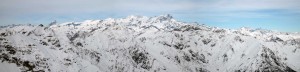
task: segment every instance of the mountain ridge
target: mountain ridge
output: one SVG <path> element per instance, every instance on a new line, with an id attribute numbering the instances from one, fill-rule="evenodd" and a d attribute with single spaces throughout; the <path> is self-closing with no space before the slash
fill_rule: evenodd
<path id="1" fill-rule="evenodd" d="M 188 23 L 176 21 L 171 15 L 168 14 L 154 17 L 138 16 L 129 16 L 125 18 L 113 19 L 111 18 L 103 20 L 88 20 L 81 22 L 70 22 L 58 24 L 52 24 L 51 26 L 37 25 L 24 25 L 1 28 L 0 31 L 0 55 L 1 67 L 5 67 L 8 63 L 11 68 L 21 71 L 45 71 L 49 72 L 66 71 L 70 72 L 77 71 L 84 72 L 105 71 L 103 72 L 112 71 L 149 71 L 172 72 L 220 72 L 245 71 L 249 72 L 256 71 L 286 71 L 291 72 L 296 71 L 300 71 L 300 65 L 298 62 L 300 55 L 300 48 L 299 33 L 289 33 L 250 29 L 244 28 L 237 30 L 224 29 L 215 27 L 211 27 L 204 25 L 200 25 L 196 23 Z M 0 70 L 1 71 L 8 71 L 13 69 L 4 70 Z"/>

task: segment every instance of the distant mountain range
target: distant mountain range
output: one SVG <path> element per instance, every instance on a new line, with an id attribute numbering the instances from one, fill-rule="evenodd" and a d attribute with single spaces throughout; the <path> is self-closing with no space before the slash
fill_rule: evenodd
<path id="1" fill-rule="evenodd" d="M 295 33 L 277 32 L 268 30 L 244 28 L 237 30 L 224 29 L 215 27 L 210 27 L 202 24 L 181 22 L 174 20 L 170 14 L 152 17 L 138 16 L 129 16 L 125 18 L 114 19 L 110 18 L 103 20 L 87 20 L 83 22 L 70 22 L 59 24 L 53 23 L 49 26 L 43 25 L 23 25 L 7 26 L 0 28 L 0 72 L 40 71 L 51 72 L 145 72 L 243 72 L 263 71 L 276 72 L 293 72 L 300 71 L 300 33 Z"/>

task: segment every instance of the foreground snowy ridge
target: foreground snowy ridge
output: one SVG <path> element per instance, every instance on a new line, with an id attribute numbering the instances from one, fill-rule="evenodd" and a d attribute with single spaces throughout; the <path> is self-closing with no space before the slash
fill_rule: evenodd
<path id="1" fill-rule="evenodd" d="M 46 26 L 40 25 L 36 26 L 30 25 L 23 25 L 1 28 L 0 29 L 0 72 L 19 71 L 34 71 L 57 72 L 138 72 L 142 71 L 151 72 L 231 72 L 235 71 L 240 72 L 244 71 L 248 72 L 259 71 L 268 71 L 291 72 L 300 71 L 300 37 L 299 33 L 289 33 L 277 32 L 266 30 L 258 30 L 246 28 L 242 28 L 239 30 L 231 30 L 205 26 L 194 23 L 187 23 L 176 21 L 169 15 L 162 15 L 156 17 L 134 16 L 129 16 L 126 18 L 119 19 L 89 20 L 82 22 L 72 22 L 60 24 L 51 24 L 51 26 Z"/>

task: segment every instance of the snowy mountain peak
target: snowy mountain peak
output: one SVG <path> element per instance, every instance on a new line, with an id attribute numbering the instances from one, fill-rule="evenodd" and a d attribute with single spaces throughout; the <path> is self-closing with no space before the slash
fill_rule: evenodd
<path id="1" fill-rule="evenodd" d="M 161 15 L 157 17 L 153 17 L 160 21 L 164 21 L 171 20 L 173 17 L 169 14 L 165 14 L 167 15 Z"/>
<path id="2" fill-rule="evenodd" d="M 161 15 L 157 17 L 159 18 L 172 19 L 173 17 L 173 16 L 169 14 L 164 14 L 166 15 Z"/>
<path id="3" fill-rule="evenodd" d="M 243 71 L 252 72 L 256 71 L 260 72 L 265 71 L 291 72 L 300 71 L 300 63 L 297 62 L 300 60 L 300 34 L 296 33 L 291 33 L 271 32 L 260 30 L 255 30 L 246 28 L 242 28 L 239 30 L 232 30 L 206 26 L 195 23 L 188 23 L 176 21 L 171 15 L 168 14 L 154 17 L 136 16 L 129 16 L 125 18 L 110 18 L 103 20 L 88 20 L 81 22 L 70 22 L 51 25 L 50 27 L 44 26 L 19 25 L 19 26 L 0 28 L 0 72 L 19 71 L 26 71 L 65 72 L 123 72 L 225 72 Z"/>

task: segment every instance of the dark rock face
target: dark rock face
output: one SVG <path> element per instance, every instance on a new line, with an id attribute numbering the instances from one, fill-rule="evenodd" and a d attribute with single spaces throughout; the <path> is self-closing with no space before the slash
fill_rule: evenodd
<path id="1" fill-rule="evenodd" d="M 292 69 L 283 63 L 281 58 L 278 57 L 274 52 L 275 51 L 273 51 L 268 48 L 264 46 L 261 48 L 263 48 L 261 56 L 262 60 L 263 59 L 261 64 L 257 71 L 272 72 L 296 72 L 296 71 Z"/>
<path id="2" fill-rule="evenodd" d="M 130 51 L 131 57 L 133 61 L 138 65 L 136 66 L 139 66 L 144 69 L 148 70 L 152 68 L 151 63 L 151 61 L 149 57 L 147 52 L 146 51 L 142 51 L 138 49 L 140 48 L 132 48 L 135 50 Z"/>
<path id="3" fill-rule="evenodd" d="M 76 39 L 78 36 L 79 38 L 79 34 L 77 33 L 76 32 L 73 36 L 69 37 L 69 40 L 72 41 Z"/>
<path id="4" fill-rule="evenodd" d="M 243 43 L 245 41 L 241 39 L 240 36 L 237 36 L 233 39 L 236 41 Z"/>
<path id="5" fill-rule="evenodd" d="M 178 43 L 174 45 L 175 48 L 181 50 L 184 48 L 184 45 L 180 43 Z"/>
<path id="6" fill-rule="evenodd" d="M 188 31 L 201 30 L 200 28 L 195 26 L 189 25 L 184 25 L 186 26 L 182 26 L 180 29 L 183 31 Z"/>
<path id="7" fill-rule="evenodd" d="M 283 40 L 281 38 L 277 37 L 273 37 L 269 40 L 272 42 L 283 42 Z"/>
<path id="8" fill-rule="evenodd" d="M 42 25 L 32 26 L 22 26 L 15 28 L 0 28 L 0 62 L 5 62 L 17 65 L 19 69 L 24 72 L 78 72 L 76 71 L 83 72 L 93 70 L 102 72 L 178 72 L 221 72 L 225 71 L 232 72 L 288 72 L 296 72 L 300 68 L 288 61 L 293 59 L 291 55 L 299 54 L 300 44 L 300 40 L 283 38 L 275 35 L 281 33 L 276 33 L 268 35 L 258 34 L 262 32 L 256 32 L 253 37 L 252 34 L 246 34 L 248 33 L 255 32 L 255 30 L 250 30 L 250 32 L 235 31 L 226 29 L 222 29 L 200 25 L 181 22 L 177 22 L 168 15 L 158 17 L 154 17 L 149 19 L 141 17 L 133 17 L 130 19 L 110 19 L 106 20 L 77 23 L 69 23 L 62 25 L 57 24 L 46 27 Z M 285 36 L 289 38 L 293 36 Z"/>
<path id="9" fill-rule="evenodd" d="M 0 55 L 1 53 L 0 57 L 0 61 L 2 62 L 6 62 L 15 64 L 19 67 L 20 67 L 22 71 L 26 71 L 37 72 L 35 71 L 41 72 L 45 72 L 43 71 L 48 69 L 49 71 L 50 69 L 47 68 L 50 67 L 46 65 L 48 64 L 47 61 L 49 59 L 36 57 L 37 60 L 40 60 L 38 61 L 30 61 L 21 59 L 15 56 L 15 54 L 21 54 L 26 55 L 31 52 L 29 52 L 18 50 L 14 47 L 10 45 L 5 45 L 4 48 L 1 44 L 0 47 L 0 51 L 1 49 Z M 9 53 L 2 52 L 2 50 L 5 50 Z M 44 68 L 45 69 L 40 69 L 40 67 Z"/>
<path id="10" fill-rule="evenodd" d="M 204 39 L 202 40 L 203 44 L 205 44 L 206 45 L 212 41 L 211 39 Z"/>
<path id="11" fill-rule="evenodd" d="M 45 26 L 43 24 L 39 24 L 40 28 L 41 27 Z"/>
<path id="12" fill-rule="evenodd" d="M 78 42 L 77 41 L 76 45 L 79 46 L 83 47 L 82 43 Z"/>

